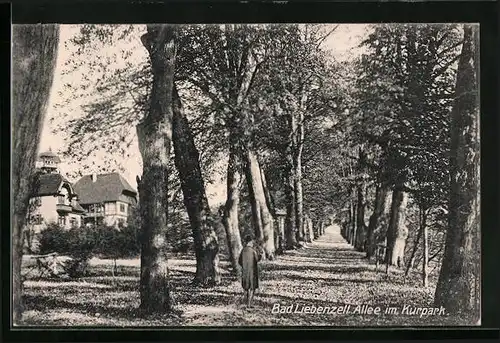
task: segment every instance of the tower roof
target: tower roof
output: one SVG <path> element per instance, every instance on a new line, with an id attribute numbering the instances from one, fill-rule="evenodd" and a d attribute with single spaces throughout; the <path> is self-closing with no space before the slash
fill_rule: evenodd
<path id="1" fill-rule="evenodd" d="M 51 149 L 49 147 L 49 150 L 45 152 L 40 153 L 39 156 L 40 159 L 44 158 L 48 158 L 53 160 L 57 163 L 60 163 L 61 161 L 59 157 L 54 153 L 53 153 Z"/>

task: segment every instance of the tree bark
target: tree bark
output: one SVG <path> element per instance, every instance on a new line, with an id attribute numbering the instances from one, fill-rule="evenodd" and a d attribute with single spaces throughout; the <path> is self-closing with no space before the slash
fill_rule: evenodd
<path id="1" fill-rule="evenodd" d="M 168 196 L 168 164 L 170 156 L 170 147 L 172 139 L 172 130 L 173 104 L 172 100 L 176 49 L 175 27 L 166 25 L 148 25 L 146 34 L 141 37 L 141 41 L 149 53 L 152 68 L 153 78 L 150 108 L 145 118 L 137 126 L 139 148 L 143 162 L 143 171 L 142 180 L 138 180 L 141 222 L 141 266 L 140 289 L 141 309 L 148 313 L 159 313 L 170 311 L 173 306 L 169 276 L 167 249 Z"/>
<path id="2" fill-rule="evenodd" d="M 295 231 L 296 231 L 295 222 L 295 207 L 294 184 L 293 167 L 293 162 L 289 162 L 292 166 L 292 167 L 288 169 L 287 181 L 285 185 L 286 216 L 284 225 L 285 233 L 285 249 L 288 250 L 294 249 L 296 247 L 297 243 Z"/>
<path id="3" fill-rule="evenodd" d="M 421 228 L 423 239 L 423 251 L 422 272 L 422 276 L 423 286 L 426 287 L 428 286 L 428 273 L 429 275 L 428 266 L 429 255 L 428 238 L 428 229 L 426 223 L 426 217 L 424 213 L 422 216 L 422 228 Z"/>
<path id="4" fill-rule="evenodd" d="M 243 248 L 240 235 L 238 214 L 239 210 L 241 178 L 241 160 L 239 154 L 236 152 L 234 142 L 230 142 L 229 153 L 229 159 L 227 173 L 227 199 L 224 207 L 223 222 L 225 228 L 232 267 L 235 274 L 239 275 L 240 271 L 238 260 L 240 253 Z"/>
<path id="5" fill-rule="evenodd" d="M 355 239 L 357 232 L 357 211 L 358 211 L 356 202 L 352 201 L 352 219 L 350 237 L 349 242 L 353 247 L 355 244 Z"/>
<path id="6" fill-rule="evenodd" d="M 275 250 L 274 245 L 274 237 L 273 218 L 267 205 L 262 178 L 261 177 L 261 170 L 256 154 L 250 149 L 248 149 L 245 156 L 246 160 L 245 169 L 246 178 L 249 191 L 250 199 L 252 210 L 252 218 L 254 226 L 256 238 L 261 244 L 265 254 L 265 258 L 270 260 L 274 259 Z"/>
<path id="7" fill-rule="evenodd" d="M 410 259 L 407 265 L 405 273 L 405 277 L 407 277 L 411 268 L 414 266 L 416 255 L 422 234 L 422 231 L 423 227 L 421 226 L 418 231 L 417 236 L 415 239 L 414 244 L 410 258 Z"/>
<path id="8" fill-rule="evenodd" d="M 303 119 L 303 112 L 301 109 L 299 112 L 299 122 L 297 125 L 298 135 L 295 141 L 296 143 L 294 159 L 294 174 L 295 178 L 294 182 L 295 200 L 295 206 L 296 235 L 296 240 L 300 242 L 300 241 L 304 241 L 305 231 L 304 225 L 303 202 L 302 172 L 302 157 L 304 134 L 304 128 L 302 123 Z"/>
<path id="9" fill-rule="evenodd" d="M 364 190 L 365 186 L 364 184 L 357 187 L 357 211 L 356 224 L 357 228 L 354 242 L 354 246 L 357 250 L 362 251 L 365 245 L 366 234 L 366 230 L 367 230 L 364 217 L 365 217 Z"/>
<path id="10" fill-rule="evenodd" d="M 407 236 L 408 236 L 408 230 L 405 224 L 406 213 L 406 209 L 408 197 L 407 193 L 398 188 L 393 191 L 391 208 L 391 212 L 388 231 L 387 232 L 387 246 L 386 263 L 399 267 L 404 265 L 404 254 Z"/>
<path id="11" fill-rule="evenodd" d="M 219 268 L 219 247 L 217 237 L 214 227 L 215 223 L 212 217 L 206 194 L 204 182 L 199 162 L 199 154 L 194 141 L 193 135 L 183 109 L 181 100 L 174 84 L 173 97 L 173 138 L 175 158 L 175 163 L 178 173 L 184 197 L 184 204 L 187 210 L 193 235 L 196 259 L 196 271 L 194 284 L 205 286 L 211 286 L 220 283 L 221 278 Z"/>
<path id="12" fill-rule="evenodd" d="M 34 193 L 36 176 L 34 174 L 36 157 L 48 101 L 53 81 L 59 41 L 59 29 L 58 25 L 12 25 L 12 32 L 12 165 L 11 184 L 13 197 L 11 201 L 13 210 L 12 223 L 12 261 L 13 323 L 17 324 L 22 319 L 23 305 L 22 295 L 23 287 L 21 276 L 21 271 L 23 248 L 23 228 L 25 224 L 30 199 Z"/>
<path id="13" fill-rule="evenodd" d="M 314 239 L 315 237 L 313 223 L 312 219 L 309 216 L 308 221 L 308 230 L 309 234 L 308 241 L 310 244 Z"/>
<path id="14" fill-rule="evenodd" d="M 474 55 L 478 53 L 478 46 L 477 31 L 474 36 L 471 25 L 465 25 L 463 46 L 458 65 L 456 87 L 456 95 L 451 114 L 451 157 L 450 162 L 451 188 L 449 202 L 449 222 L 442 265 L 435 294 L 435 306 L 444 306 L 449 313 L 462 313 L 472 315 L 474 320 L 479 320 L 479 292 L 476 288 L 480 279 L 478 250 L 479 232 L 479 128 L 477 76 L 477 67 L 474 63 L 479 57 Z"/>
<path id="15" fill-rule="evenodd" d="M 366 258 L 370 259 L 374 256 L 376 245 L 375 233 L 380 230 L 380 222 L 381 216 L 386 212 L 385 205 L 386 199 L 388 191 L 387 188 L 379 184 L 376 188 L 375 200 L 374 205 L 374 209 L 372 215 L 370 216 L 369 223 L 367 230 L 367 243 L 365 248 L 367 253 Z"/>

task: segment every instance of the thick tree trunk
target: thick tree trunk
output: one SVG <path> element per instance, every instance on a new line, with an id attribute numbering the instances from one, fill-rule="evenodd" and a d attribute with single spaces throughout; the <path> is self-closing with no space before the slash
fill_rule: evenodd
<path id="1" fill-rule="evenodd" d="M 370 216 L 369 223 L 367 230 L 367 239 L 366 250 L 367 254 L 366 256 L 369 260 L 374 256 L 376 245 L 377 243 L 375 237 L 376 232 L 380 231 L 380 222 L 381 216 L 386 212 L 385 206 L 387 194 L 388 193 L 387 188 L 382 185 L 377 185 L 375 197 L 374 208 L 372 215 Z"/>
<path id="2" fill-rule="evenodd" d="M 265 258 L 270 260 L 274 259 L 275 250 L 274 247 L 274 237 L 273 218 L 267 205 L 261 174 L 260 166 L 256 154 L 249 148 L 246 154 L 245 172 L 249 191 L 250 200 L 252 209 L 252 216 L 256 238 L 262 245 L 265 254 Z"/>
<path id="3" fill-rule="evenodd" d="M 399 189 L 393 190 L 393 192 L 389 225 L 387 233 L 387 246 L 386 263 L 400 267 L 404 265 L 404 254 L 407 236 L 408 236 L 408 230 L 405 224 L 406 214 L 406 209 L 408 198 L 407 193 Z"/>
<path id="4" fill-rule="evenodd" d="M 310 242 L 310 243 L 314 240 L 315 236 L 314 231 L 313 222 L 311 218 L 308 218 L 308 227 L 309 233 L 308 242 Z"/>
<path id="5" fill-rule="evenodd" d="M 267 206 L 270 212 L 273 217 L 275 216 L 275 211 L 274 202 L 270 191 L 267 185 L 267 179 L 263 168 L 259 168 L 261 169 L 261 174 L 262 184 L 266 201 Z"/>
<path id="6" fill-rule="evenodd" d="M 196 260 L 196 272 L 194 284 L 205 286 L 211 286 L 219 283 L 221 278 L 219 268 L 219 258 L 218 254 L 219 248 L 217 237 L 214 226 L 215 222 L 211 216 L 211 212 L 206 195 L 204 182 L 199 162 L 199 156 L 189 124 L 184 112 L 181 100 L 174 85 L 173 102 L 174 100 L 173 115 L 173 138 L 175 157 L 175 163 L 179 176 L 185 204 L 189 218 L 194 241 Z"/>
<path id="7" fill-rule="evenodd" d="M 296 237 L 297 242 L 304 241 L 305 237 L 304 217 L 303 208 L 303 198 L 302 175 L 302 157 L 304 137 L 304 125 L 303 123 L 306 97 L 305 96 L 305 92 L 302 91 L 299 106 L 291 111 L 289 128 L 292 138 L 292 143 L 294 178 L 295 215 Z"/>
<path id="8" fill-rule="evenodd" d="M 143 162 L 143 173 L 142 180 L 138 180 L 141 222 L 141 266 L 140 289 L 141 309 L 148 313 L 160 313 L 172 310 L 173 303 L 170 286 L 167 254 L 168 180 L 168 166 L 172 136 L 172 130 L 173 104 L 172 100 L 176 50 L 175 27 L 166 25 L 148 25 L 146 34 L 141 37 L 142 42 L 148 51 L 152 65 L 153 79 L 151 94 L 151 103 L 149 112 L 142 122 L 137 125 L 138 143 Z"/>
<path id="9" fill-rule="evenodd" d="M 261 169 L 261 174 L 262 184 L 266 201 L 267 206 L 270 213 L 273 219 L 273 225 L 274 235 L 273 233 L 274 241 L 274 250 L 276 254 L 281 254 L 283 250 L 280 247 L 280 237 L 279 224 L 276 218 L 276 215 L 273 198 L 267 184 L 267 178 L 263 168 L 259 168 Z"/>
<path id="10" fill-rule="evenodd" d="M 478 46 L 477 31 L 474 36 L 470 25 L 464 25 L 464 40 L 457 70 L 456 95 L 452 111 L 451 130 L 451 156 L 450 163 L 451 185 L 449 204 L 449 223 L 443 260 L 435 295 L 435 304 L 446 308 L 448 313 L 465 313 L 473 316 L 473 320 L 477 321 L 479 317 L 479 292 L 476 288 L 479 283 L 479 258 L 478 254 L 479 238 L 479 123 L 477 85 L 476 77 L 478 72 L 474 63 L 477 58 Z"/>
<path id="11" fill-rule="evenodd" d="M 59 27 L 55 25 L 12 25 L 12 165 L 11 183 L 12 191 L 11 203 L 14 212 L 12 216 L 12 261 L 13 323 L 17 324 L 22 318 L 23 305 L 22 296 L 23 286 L 21 276 L 21 271 L 23 247 L 23 229 L 28 211 L 29 201 L 33 194 L 36 180 L 34 173 L 36 156 L 47 105 L 53 80 L 59 40 Z"/>
<path id="12" fill-rule="evenodd" d="M 240 235 L 238 214 L 239 210 L 241 178 L 241 159 L 239 155 L 236 151 L 234 142 L 230 142 L 229 159 L 227 173 L 227 199 L 224 207 L 223 222 L 225 228 L 232 267 L 235 274 L 239 275 L 240 271 L 238 260 L 240 253 L 243 248 Z"/>
<path id="13" fill-rule="evenodd" d="M 304 219 L 303 208 L 303 198 L 302 175 L 302 155 L 303 143 L 302 145 L 303 137 L 303 126 L 299 124 L 298 128 L 299 132 L 299 137 L 297 141 L 297 145 L 295 150 L 294 163 L 294 174 L 295 178 L 294 182 L 295 202 L 295 209 L 296 233 L 296 237 L 297 241 L 304 241 L 305 237 Z"/>

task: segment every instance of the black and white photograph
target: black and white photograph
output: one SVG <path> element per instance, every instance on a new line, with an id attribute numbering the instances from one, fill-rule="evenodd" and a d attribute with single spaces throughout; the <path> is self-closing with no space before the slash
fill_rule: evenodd
<path id="1" fill-rule="evenodd" d="M 480 24 L 458 23 L 375 23 L 161 24 L 12 24 L 11 200 L 12 274 L 12 322 L 14 327 L 312 327 L 433 327 L 481 325 L 480 136 L 479 48 Z"/>

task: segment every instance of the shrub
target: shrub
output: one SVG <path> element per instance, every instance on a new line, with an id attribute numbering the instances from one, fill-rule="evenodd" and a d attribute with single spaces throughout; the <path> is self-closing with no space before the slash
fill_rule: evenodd
<path id="1" fill-rule="evenodd" d="M 40 254 L 46 254 L 56 252 L 61 254 L 65 254 L 70 251 L 69 246 L 69 242 L 68 231 L 60 227 L 54 223 L 50 223 L 45 229 L 40 232 L 39 237 L 39 244 Z"/>
<path id="2" fill-rule="evenodd" d="M 101 226 L 94 229 L 95 240 L 96 244 L 94 252 L 104 258 L 114 258 L 112 259 L 134 257 L 140 253 L 140 246 L 136 228 L 130 225 L 128 226 L 124 226 L 120 225 L 118 228 L 106 226 Z"/>
<path id="3" fill-rule="evenodd" d="M 85 275 L 88 265 L 88 260 L 91 258 L 96 246 L 95 237 L 91 230 L 84 228 L 73 228 L 68 230 L 60 227 L 56 223 L 51 223 L 45 229 L 40 232 L 40 254 L 46 254 L 54 252 L 72 257 L 71 261 L 66 262 L 66 270 L 69 276 L 76 278 Z"/>

